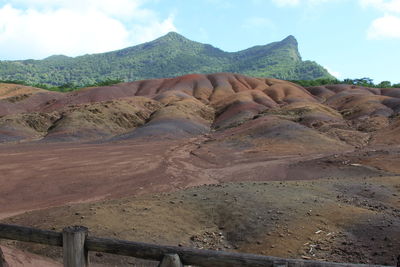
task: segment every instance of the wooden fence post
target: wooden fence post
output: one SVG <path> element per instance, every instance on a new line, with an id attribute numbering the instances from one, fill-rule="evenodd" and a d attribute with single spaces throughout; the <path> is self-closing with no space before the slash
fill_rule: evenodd
<path id="1" fill-rule="evenodd" d="M 2 250 L 0 246 L 0 267 L 9 267 L 9 266 L 6 261 Z"/>
<path id="2" fill-rule="evenodd" d="M 165 254 L 163 258 L 158 267 L 183 267 L 183 265 L 179 257 L 179 255 L 175 254 Z"/>
<path id="3" fill-rule="evenodd" d="M 85 240 L 88 234 L 88 228 L 81 226 L 73 226 L 64 228 L 62 233 L 63 239 L 63 259 L 64 267 L 87 267 L 89 263 L 88 260 L 88 251 L 85 246 Z"/>
<path id="4" fill-rule="evenodd" d="M 288 266 L 288 262 L 284 260 L 275 260 L 273 263 L 273 267 L 286 267 Z"/>

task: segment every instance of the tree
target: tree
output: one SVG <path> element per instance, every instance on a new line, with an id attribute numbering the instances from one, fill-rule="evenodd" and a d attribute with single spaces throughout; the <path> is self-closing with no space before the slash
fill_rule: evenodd
<path id="1" fill-rule="evenodd" d="M 391 82 L 389 81 L 383 81 L 376 86 L 379 88 L 390 88 L 391 86 Z"/>
<path id="2" fill-rule="evenodd" d="M 344 85 L 345 84 L 349 84 L 351 85 L 355 84 L 354 80 L 352 79 L 347 78 L 343 80 Z"/>
<path id="3" fill-rule="evenodd" d="M 358 79 L 354 79 L 354 84 L 361 86 L 372 87 L 374 86 L 373 79 L 366 77 Z"/>

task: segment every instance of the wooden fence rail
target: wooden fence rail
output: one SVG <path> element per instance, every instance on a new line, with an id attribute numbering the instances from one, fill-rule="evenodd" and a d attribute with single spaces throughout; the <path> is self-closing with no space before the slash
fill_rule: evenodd
<path id="1" fill-rule="evenodd" d="M 294 259 L 286 259 L 275 257 L 249 254 L 207 250 L 170 246 L 164 246 L 152 244 L 88 236 L 88 229 L 80 226 L 66 227 L 62 233 L 14 225 L 0 224 L 0 238 L 63 247 L 63 254 L 64 266 L 71 267 L 79 267 L 88 266 L 88 251 L 94 251 L 158 261 L 162 267 L 174 267 L 186 265 L 225 267 L 238 266 L 252 266 L 280 267 L 282 266 L 295 267 L 384 267 L 377 265 L 370 265 L 326 262 Z"/>

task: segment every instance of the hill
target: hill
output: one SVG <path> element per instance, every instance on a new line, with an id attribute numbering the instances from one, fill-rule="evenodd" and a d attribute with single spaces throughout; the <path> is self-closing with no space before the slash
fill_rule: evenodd
<path id="1" fill-rule="evenodd" d="M 192 41 L 176 33 L 172 32 L 153 41 L 120 50 L 105 53 L 79 56 L 74 58 L 61 55 L 56 55 L 40 60 L 0 61 L 0 80 L 17 80 L 26 82 L 30 84 L 62 85 L 67 84 L 80 86 L 110 79 L 120 79 L 124 81 L 129 81 L 158 78 L 171 77 L 193 73 L 202 73 L 229 72 L 238 73 L 255 77 L 270 77 L 289 80 L 305 80 L 321 78 L 334 78 L 323 67 L 312 61 L 302 61 L 298 48 L 297 40 L 293 36 L 289 36 L 281 41 L 259 46 L 232 53 L 223 51 L 210 45 Z"/>
<path id="2" fill-rule="evenodd" d="M 325 149 L 330 151 L 348 146 L 362 146 L 369 142 L 396 142 L 396 135 L 391 138 L 385 137 L 398 129 L 396 122 L 400 106 L 399 89 L 393 88 L 369 88 L 351 85 L 318 86 L 305 88 L 290 82 L 269 78 L 256 78 L 230 73 L 194 74 L 165 79 L 145 80 L 100 87 L 91 87 L 68 93 L 62 93 L 35 89 L 30 87 L 18 86 L 18 90 L 4 95 L 0 102 L 0 142 L 25 141 L 40 139 L 44 141 L 66 141 L 110 139 L 119 140 L 185 137 L 208 133 L 211 129 L 228 135 L 231 142 L 240 143 L 246 139 L 247 146 L 255 140 L 256 147 L 268 146 L 283 149 L 287 146 L 302 151 L 305 146 L 308 151 Z M 272 141 L 278 137 L 285 145 L 279 147 Z M 10 88 L 6 84 L 0 85 L 5 88 Z"/>

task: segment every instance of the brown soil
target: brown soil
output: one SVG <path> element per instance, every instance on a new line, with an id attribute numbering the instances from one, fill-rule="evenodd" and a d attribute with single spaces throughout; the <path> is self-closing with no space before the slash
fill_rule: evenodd
<path id="1" fill-rule="evenodd" d="M 303 155 L 275 153 L 268 151 L 239 149 L 235 146 L 228 147 L 209 136 L 173 141 L 137 143 L 130 141 L 100 144 L 47 144 L 3 145 L 1 151 L 2 184 L 1 215 L 5 222 L 58 230 L 66 225 L 83 224 L 89 227 L 94 235 L 150 242 L 257 253 L 286 257 L 320 259 L 335 261 L 394 264 L 394 256 L 400 245 L 395 237 L 399 235 L 399 214 L 400 176 L 386 176 L 399 173 L 400 159 L 400 148 L 379 148 L 324 154 L 303 151 Z M 126 258 L 93 256 L 96 262 L 106 262 L 124 266 L 133 260 Z M 57 259 L 60 255 L 48 248 L 17 246 L 21 248 Z M 282 182 L 245 182 L 270 180 L 286 181 Z M 123 199 L 119 198 L 134 195 L 138 197 Z M 160 194 L 156 192 L 177 192 Z M 216 184 L 209 187 L 203 184 Z M 377 240 L 382 243 L 376 247 Z"/>
<path id="2" fill-rule="evenodd" d="M 33 94 L 41 92 L 46 92 L 46 90 L 41 89 L 28 86 L 21 85 L 15 84 L 0 83 L 0 99 L 4 99 L 10 102 L 16 102 L 24 99 L 28 97 Z"/>
<path id="3" fill-rule="evenodd" d="M 71 205 L 28 213 L 5 220 L 6 222 L 58 230 L 69 225 L 84 225 L 90 228 L 91 235 L 171 245 L 180 245 L 201 248 L 237 251 L 284 257 L 337 261 L 394 265 L 400 246 L 400 216 L 400 176 L 358 179 L 326 179 L 314 181 L 268 182 L 247 182 L 202 186 L 168 194 L 160 194 L 115 200 L 101 201 L 95 203 Z M 59 257 L 59 251 L 42 247 L 19 245 L 18 247 L 55 258 Z M 99 253 L 91 259 L 97 263 L 111 260 Z"/>
<path id="4" fill-rule="evenodd" d="M 42 266 L 51 267 L 61 267 L 62 265 L 61 263 L 51 259 L 43 257 L 24 251 L 19 250 L 11 247 L 1 246 L 1 250 L 3 251 L 5 258 L 6 262 L 8 263 L 10 267 L 44 267 Z"/>
<path id="5" fill-rule="evenodd" d="M 0 100 L 0 185 L 0 219 L 6 222 L 60 230 L 64 225 L 81 224 L 88 226 L 95 235 L 158 243 L 247 252 L 286 257 L 394 265 L 399 249 L 400 223 L 399 218 L 400 172 L 399 119 L 400 101 L 398 89 L 375 89 L 341 85 L 305 88 L 283 81 L 222 73 L 207 75 L 191 75 L 170 79 L 160 79 L 121 84 L 109 87 L 89 88 L 67 94 L 44 92 L 13 96 L 13 101 Z M 93 253 L 93 260 L 100 266 L 152 265 L 127 258 Z M 59 259 L 59 250 L 4 242 L 10 249 L 17 248 Z"/>

